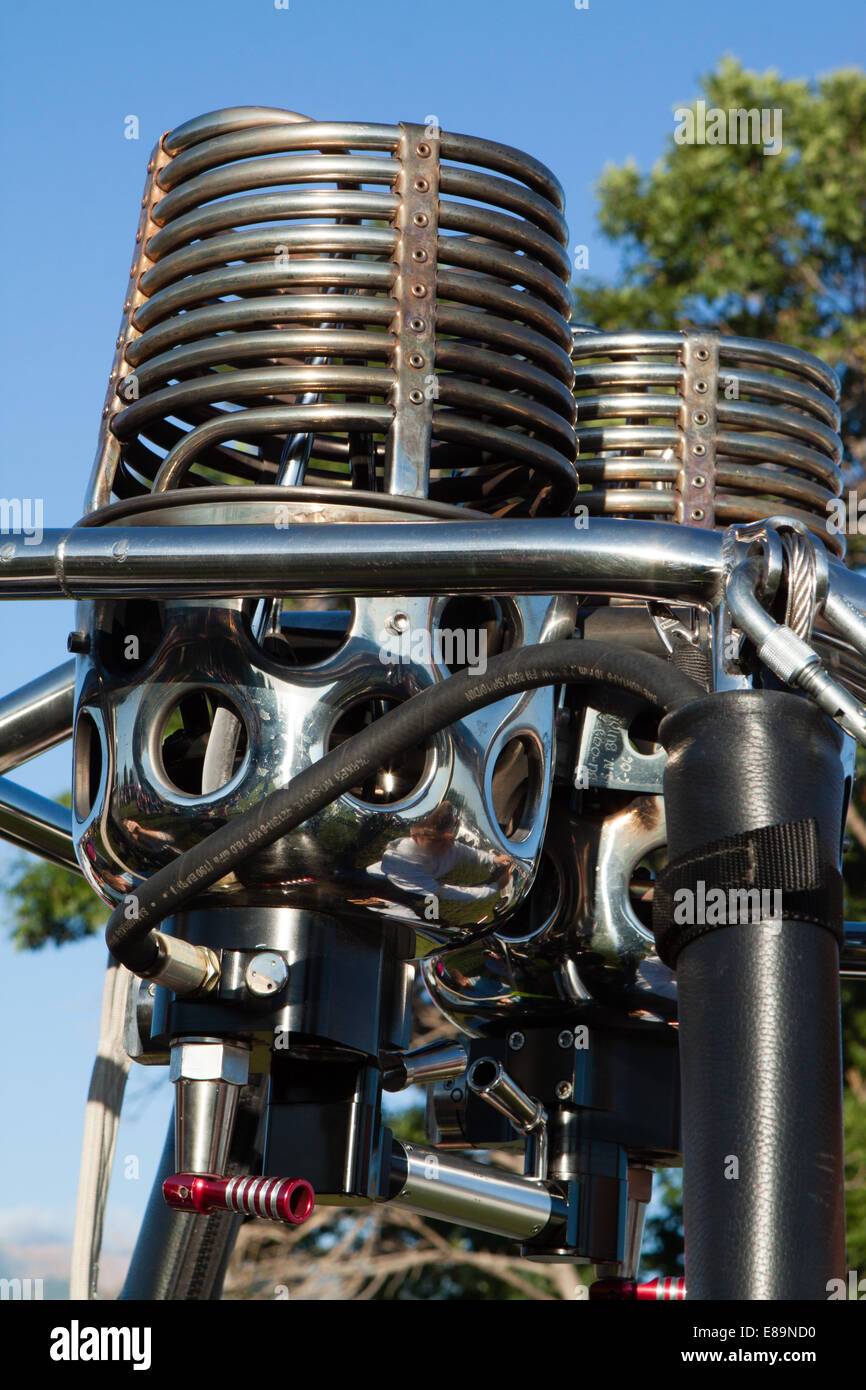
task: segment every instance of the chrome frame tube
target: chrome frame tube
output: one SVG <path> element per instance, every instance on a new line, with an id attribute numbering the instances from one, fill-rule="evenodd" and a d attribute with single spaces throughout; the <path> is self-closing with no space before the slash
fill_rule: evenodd
<path id="1" fill-rule="evenodd" d="M 389 1201 L 424 1216 L 447 1220 L 508 1238 L 526 1241 L 540 1234 L 557 1213 L 555 1197 L 540 1181 L 521 1177 L 430 1148 L 395 1140 L 394 1153 L 397 1171 L 406 1170 L 401 1187 Z"/>
<path id="2" fill-rule="evenodd" d="M 583 529 L 568 519 L 401 523 L 295 525 L 282 531 L 270 526 L 211 526 L 78 528 L 47 531 L 38 546 L 10 540 L 0 553 L 0 598 L 123 598 L 145 593 L 152 598 L 219 598 L 304 593 L 314 584 L 316 592 L 351 595 L 508 592 L 517 593 L 579 592 L 658 597 L 712 605 L 721 599 L 729 543 L 723 534 L 664 523 L 595 518 Z M 866 613 L 866 575 L 830 563 L 830 594 L 852 606 L 856 615 Z"/>
<path id="3" fill-rule="evenodd" d="M 21 687 L 0 700 L 0 774 L 5 774 L 32 758 L 65 741 L 72 733 L 74 710 L 75 661 L 68 661 Z"/>
<path id="4" fill-rule="evenodd" d="M 686 602 L 713 603 L 721 597 L 724 537 L 718 533 L 660 523 L 593 519 L 585 529 L 566 518 L 478 522 L 320 524 L 279 529 L 271 526 L 113 527 L 46 531 L 39 546 L 9 541 L 0 558 L 0 598 L 123 598 L 145 593 L 152 598 L 273 596 L 314 591 L 349 595 L 511 592 L 516 593 L 590 592 L 668 597 Z M 860 583 L 866 608 L 866 584 Z"/>
<path id="5" fill-rule="evenodd" d="M 81 871 L 75 855 L 71 811 L 60 804 L 27 789 L 7 778 L 0 776 L 0 838 L 76 873 Z"/>

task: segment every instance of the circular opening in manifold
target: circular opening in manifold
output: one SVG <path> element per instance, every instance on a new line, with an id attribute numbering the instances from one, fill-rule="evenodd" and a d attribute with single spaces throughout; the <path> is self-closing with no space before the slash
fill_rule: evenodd
<path id="1" fill-rule="evenodd" d="M 231 782 L 241 769 L 247 756 L 248 738 L 245 724 L 235 705 L 223 694 L 200 689 L 184 693 L 169 707 L 158 742 L 163 775 L 170 786 L 185 795 L 202 796 L 219 790 Z"/>
<path id="2" fill-rule="evenodd" d="M 79 713 L 75 734 L 73 799 L 76 817 L 83 822 L 90 814 L 99 794 L 103 766 L 102 747 L 98 729 L 94 719 L 85 710 Z"/>
<path id="3" fill-rule="evenodd" d="M 653 902 L 655 882 L 658 876 L 667 864 L 667 847 L 662 846 L 644 855 L 632 869 L 628 884 L 629 904 L 634 914 L 643 927 L 651 932 L 653 925 Z"/>
<path id="4" fill-rule="evenodd" d="M 262 648 L 271 659 L 291 667 L 307 667 L 321 664 L 337 654 L 346 643 L 354 618 L 354 605 L 351 599 L 332 595 L 312 595 L 262 601 L 262 608 L 252 620 L 259 625 L 258 639 Z"/>
<path id="5" fill-rule="evenodd" d="M 387 760 L 371 775 L 351 788 L 351 795 L 370 806 L 380 806 L 403 801 L 424 783 L 432 758 L 432 750 L 424 745 L 416 745 Z M 372 696 L 355 702 L 342 711 L 331 728 L 325 751 L 330 752 L 355 734 L 368 727 L 402 702 L 392 696 Z"/>
<path id="6" fill-rule="evenodd" d="M 529 894 L 510 915 L 497 925 L 495 935 L 500 939 L 517 941 L 530 939 L 552 925 L 561 907 L 563 900 L 563 873 L 548 849 L 543 848 L 537 874 Z"/>
<path id="7" fill-rule="evenodd" d="M 450 598 L 442 610 L 434 629 L 434 642 L 438 661 L 453 674 L 467 669 L 484 670 L 488 659 L 509 649 L 514 643 L 515 628 L 510 605 L 500 599 L 483 596 L 467 595 Z"/>
<path id="8" fill-rule="evenodd" d="M 470 1071 L 468 1079 L 474 1089 L 482 1090 L 489 1086 L 496 1081 L 499 1071 L 499 1066 L 495 1061 L 489 1058 L 482 1058 L 475 1062 Z"/>
<path id="9" fill-rule="evenodd" d="M 534 740 L 524 734 L 509 740 L 502 748 L 495 762 L 491 780 L 491 800 L 493 813 L 504 836 L 513 841 L 524 841 L 532 831 L 542 783 L 543 767 L 539 749 Z"/>

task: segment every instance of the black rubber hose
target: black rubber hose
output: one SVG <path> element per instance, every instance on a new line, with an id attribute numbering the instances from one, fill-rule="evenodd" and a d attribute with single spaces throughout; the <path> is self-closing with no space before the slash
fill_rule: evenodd
<path id="1" fill-rule="evenodd" d="M 478 709 L 510 695 L 546 685 L 581 684 L 591 688 L 588 704 L 604 708 L 607 689 L 625 690 L 642 698 L 648 706 L 664 716 L 707 694 L 704 689 L 667 662 L 642 652 L 584 640 L 568 640 L 517 649 L 491 659 L 483 674 L 464 672 L 422 691 L 340 745 L 248 811 L 238 815 L 140 885 L 113 913 L 106 928 L 106 942 L 114 957 L 136 974 L 146 975 L 156 969 L 161 957 L 153 929 L 252 855 L 288 833 L 406 750 L 426 743 L 431 736 Z"/>

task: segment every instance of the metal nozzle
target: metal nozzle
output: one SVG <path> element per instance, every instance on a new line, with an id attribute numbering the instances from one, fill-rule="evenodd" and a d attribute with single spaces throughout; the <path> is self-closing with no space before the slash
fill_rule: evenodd
<path id="1" fill-rule="evenodd" d="M 185 1173 L 218 1174 L 225 1170 L 240 1092 L 249 1077 L 249 1048 L 243 1045 L 204 1038 L 183 1038 L 174 1043 L 171 1049 L 170 1079 L 175 1083 L 175 1157 L 178 1170 Z"/>
<path id="2" fill-rule="evenodd" d="M 441 1081 L 462 1075 L 466 1067 L 467 1057 L 465 1048 L 459 1043 L 448 1041 L 438 1041 L 405 1053 L 387 1054 L 382 1060 L 384 1089 L 393 1092 L 400 1091 L 410 1086 Z"/>
<path id="3" fill-rule="evenodd" d="M 507 1073 L 499 1062 L 492 1058 L 481 1058 L 474 1063 L 467 1075 L 468 1087 L 505 1116 L 518 1131 L 526 1135 L 529 1142 L 526 1151 L 526 1172 L 536 1178 L 546 1178 L 548 1166 L 548 1141 L 547 1112 L 542 1104 L 528 1095 Z"/>

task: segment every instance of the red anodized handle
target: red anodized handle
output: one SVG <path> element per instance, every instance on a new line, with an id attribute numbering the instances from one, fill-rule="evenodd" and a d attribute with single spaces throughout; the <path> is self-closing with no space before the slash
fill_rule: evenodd
<path id="1" fill-rule="evenodd" d="M 168 1205 L 173 1209 L 208 1214 L 222 1209 L 295 1225 L 302 1225 L 314 1211 L 315 1196 L 312 1186 L 304 1179 L 241 1176 L 229 1178 L 211 1175 L 175 1174 L 163 1182 L 163 1194 Z"/>

